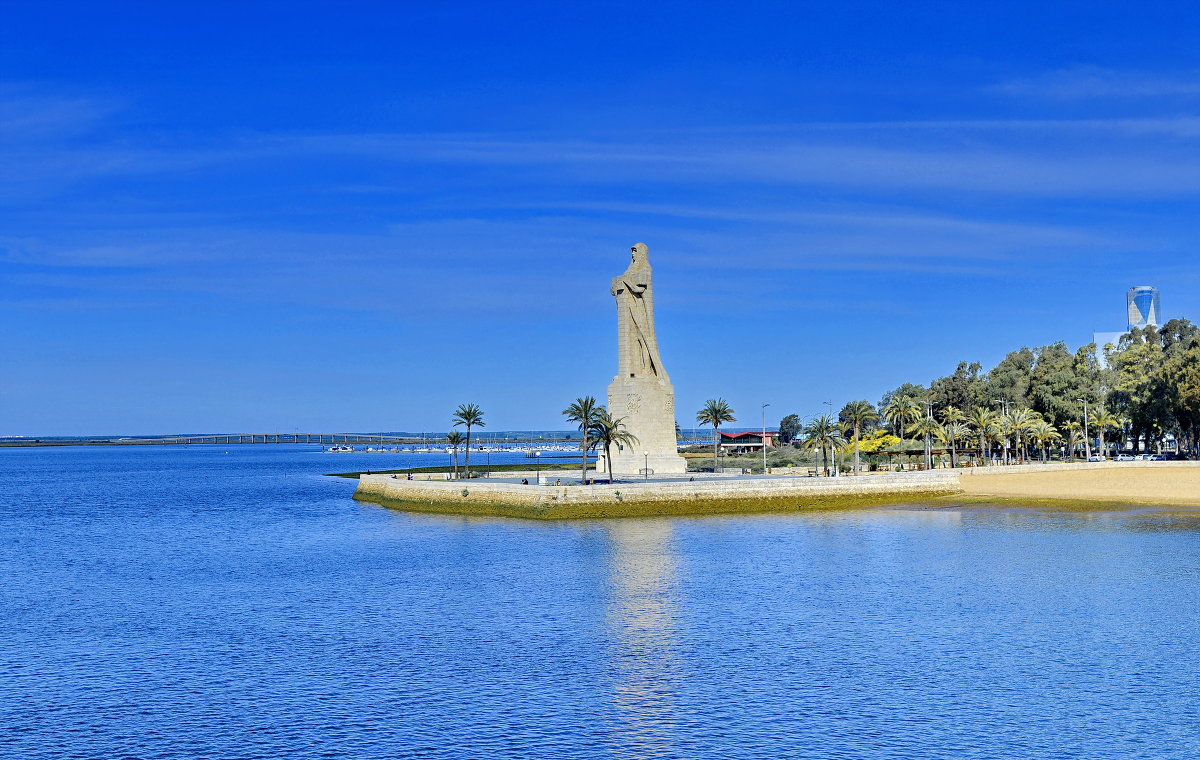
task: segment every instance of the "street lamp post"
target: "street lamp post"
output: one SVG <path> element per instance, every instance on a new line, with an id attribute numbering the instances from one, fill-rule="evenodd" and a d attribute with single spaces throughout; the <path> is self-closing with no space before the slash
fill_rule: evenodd
<path id="1" fill-rule="evenodd" d="M 1003 442 L 1003 456 L 1002 463 L 1007 466 L 1009 462 L 1008 451 L 1008 443 L 1007 430 L 1004 429 L 1002 424 Z M 1001 405 L 1001 411 L 1004 416 L 1008 416 L 1008 401 L 1001 399 L 993 399 L 993 403 Z"/>
<path id="2" fill-rule="evenodd" d="M 926 466 L 928 470 L 932 470 L 933 466 L 932 445 L 930 439 L 929 427 L 924 435 L 925 441 Z M 927 410 L 927 419 L 933 419 L 932 410 L 932 402 L 926 402 Z"/>
<path id="3" fill-rule="evenodd" d="M 837 477 L 838 471 L 838 464 L 835 450 L 831 443 L 829 447 L 830 451 L 830 458 L 832 461 L 832 477 Z M 832 407 L 832 401 L 828 400 L 823 402 L 827 407 L 827 417 L 831 425 L 833 424 Z M 821 447 L 824 448 L 824 443 Z"/>
<path id="4" fill-rule="evenodd" d="M 648 451 L 644 451 L 644 480 L 648 480 L 649 471 L 648 460 Z"/>
<path id="5" fill-rule="evenodd" d="M 1083 403 L 1083 417 L 1085 440 L 1085 461 L 1091 461 L 1090 446 L 1090 439 L 1088 427 L 1088 409 L 1086 399 L 1081 398 L 1076 400 Z"/>
<path id="6" fill-rule="evenodd" d="M 764 475 L 768 475 L 767 468 L 767 453 L 766 434 L 765 413 L 765 409 L 771 405 L 768 403 L 764 403 L 761 405 L 762 417 L 762 445 L 763 461 Z"/>

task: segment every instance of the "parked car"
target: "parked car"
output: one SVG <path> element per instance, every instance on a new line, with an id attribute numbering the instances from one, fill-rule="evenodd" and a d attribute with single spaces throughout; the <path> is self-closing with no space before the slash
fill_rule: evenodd
<path id="1" fill-rule="evenodd" d="M 1165 454 L 1157 454 L 1149 456 L 1149 461 L 1166 461 L 1170 459 L 1169 455 Z"/>
<path id="2" fill-rule="evenodd" d="M 1119 454 L 1115 459 L 1115 461 L 1136 461 L 1137 457 L 1132 455 L 1124 454 Z"/>
<path id="3" fill-rule="evenodd" d="M 1106 457 L 1102 455 L 1097 454 L 1093 454 L 1088 461 L 1091 462 L 1099 462 L 1106 461 Z"/>

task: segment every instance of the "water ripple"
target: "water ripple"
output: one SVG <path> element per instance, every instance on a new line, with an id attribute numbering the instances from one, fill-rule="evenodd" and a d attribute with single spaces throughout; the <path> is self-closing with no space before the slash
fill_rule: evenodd
<path id="1" fill-rule="evenodd" d="M 1200 564 L 1200 524 L 1184 516 L 873 511 L 739 518 L 537 523 L 408 515 L 352 502 L 349 482 L 321 478 L 331 461 L 299 446 L 233 448 L 0 450 L 0 756 L 23 759 L 478 758 L 716 758 L 735 760 L 766 758 L 1200 758 L 1200 725 L 1193 703 L 1200 686 L 1194 613 Z"/>

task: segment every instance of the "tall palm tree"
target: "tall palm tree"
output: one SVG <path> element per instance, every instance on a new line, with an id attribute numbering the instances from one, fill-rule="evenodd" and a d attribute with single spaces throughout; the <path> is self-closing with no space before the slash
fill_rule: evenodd
<path id="1" fill-rule="evenodd" d="M 964 439 L 971 434 L 970 428 L 965 424 L 958 421 L 954 421 L 941 425 L 935 433 L 936 437 L 944 444 L 949 446 L 951 451 L 951 460 L 952 468 L 957 468 L 957 442 Z"/>
<path id="2" fill-rule="evenodd" d="M 1048 460 L 1048 447 L 1050 443 L 1061 438 L 1061 435 L 1053 425 L 1043 419 L 1035 419 L 1026 429 L 1028 435 L 1038 446 L 1042 451 L 1042 460 L 1044 464 Z"/>
<path id="3" fill-rule="evenodd" d="M 854 449 L 854 473 L 858 474 L 860 467 L 860 454 L 859 443 L 862 428 L 879 420 L 879 414 L 871 404 L 864 400 L 849 402 L 841 413 L 842 420 L 852 426 Z"/>
<path id="4" fill-rule="evenodd" d="M 726 422 L 736 422 L 735 412 L 731 409 L 723 398 L 707 400 L 702 408 L 697 412 L 696 419 L 699 426 L 710 425 L 714 428 L 713 451 L 713 469 L 716 473 L 718 463 L 719 427 Z"/>
<path id="5" fill-rule="evenodd" d="M 922 437 L 924 442 L 924 451 L 925 465 L 926 469 L 932 469 L 932 455 L 931 438 L 937 434 L 941 426 L 931 415 L 926 415 L 918 418 L 910 427 L 908 431 L 911 434 Z"/>
<path id="6" fill-rule="evenodd" d="M 821 452 L 823 469 L 826 476 L 830 475 L 827 447 L 831 452 L 834 447 L 844 445 L 846 442 L 841 427 L 828 415 L 822 415 L 813 419 L 802 431 L 803 443 L 811 449 L 820 448 Z"/>
<path id="7" fill-rule="evenodd" d="M 1105 432 L 1109 429 L 1115 429 L 1120 426 L 1121 421 L 1117 416 L 1102 408 L 1094 412 L 1090 415 L 1089 424 L 1097 431 L 1099 442 L 1099 448 L 1101 455 L 1106 457 L 1107 453 L 1105 445 Z"/>
<path id="8" fill-rule="evenodd" d="M 470 478 L 469 462 L 471 433 L 473 427 L 484 427 L 483 413 L 477 404 L 462 404 L 457 408 L 452 417 L 454 427 L 466 426 L 464 469 L 468 480 Z"/>
<path id="9" fill-rule="evenodd" d="M 1076 457 L 1076 452 L 1083 438 L 1082 433 L 1082 428 L 1079 422 L 1073 420 L 1066 423 L 1064 427 L 1066 431 L 1065 438 L 1069 459 L 1073 461 Z"/>
<path id="10" fill-rule="evenodd" d="M 966 418 L 966 414 L 962 410 L 952 405 L 950 405 L 941 411 L 941 415 L 943 426 L 952 425 L 963 422 Z M 952 464 L 952 468 L 957 467 L 956 460 L 956 446 L 957 442 L 962 436 L 958 438 L 952 438 L 950 442 Z M 956 432 L 961 432 L 961 429 L 956 429 Z"/>
<path id="11" fill-rule="evenodd" d="M 909 422 L 910 398 L 902 396 L 896 396 L 882 409 L 882 415 L 899 437 L 904 438 L 905 430 Z"/>
<path id="12" fill-rule="evenodd" d="M 1007 449 L 1008 437 L 1008 432 L 1005 426 L 1006 423 L 1003 415 L 997 415 L 996 422 L 987 430 L 987 436 L 989 443 L 989 452 L 998 447 L 1002 448 L 1002 464 L 1008 464 L 1008 453 Z"/>
<path id="13" fill-rule="evenodd" d="M 998 442 L 1002 448 L 1002 463 L 1006 465 L 1010 464 L 1009 445 L 1010 439 L 1015 443 L 1015 434 L 1010 415 L 1006 412 L 998 415 L 996 426 L 997 428 Z"/>
<path id="14" fill-rule="evenodd" d="M 1040 417 L 1034 412 L 1026 407 L 1018 407 L 1010 409 L 1005 418 L 1005 422 L 1008 432 L 1015 436 L 1017 444 L 1018 463 L 1024 463 L 1025 457 L 1024 447 L 1026 432 Z"/>
<path id="15" fill-rule="evenodd" d="M 966 414 L 956 407 L 951 405 L 941 411 L 941 415 L 943 423 L 963 422 L 966 418 Z"/>
<path id="16" fill-rule="evenodd" d="M 582 452 L 581 477 L 583 485 L 588 485 L 587 472 L 587 457 L 589 449 L 589 435 L 595 427 L 597 416 L 604 407 L 597 404 L 596 399 L 592 396 L 579 397 L 562 412 L 568 421 L 576 423 L 582 434 L 581 448 Z"/>
<path id="17" fill-rule="evenodd" d="M 921 403 L 911 397 L 902 396 L 893 398 L 884 410 L 883 414 L 895 431 L 898 437 L 905 439 L 907 427 L 918 420 L 921 416 L 923 411 Z"/>
<path id="18" fill-rule="evenodd" d="M 998 416 L 990 410 L 982 407 L 976 407 L 968 417 L 968 424 L 979 434 L 981 464 L 987 448 L 987 443 L 995 432 L 997 424 Z M 990 449 L 987 453 L 990 461 Z"/>
<path id="19" fill-rule="evenodd" d="M 446 438 L 447 443 L 451 446 L 453 458 L 453 475 L 454 479 L 458 479 L 458 450 L 465 440 L 463 434 L 457 431 L 451 431 Z"/>
<path id="20" fill-rule="evenodd" d="M 638 443 L 639 439 L 625 428 L 624 418 L 612 418 L 606 408 L 602 406 L 596 412 L 591 431 L 593 439 L 604 449 L 606 466 L 610 485 L 613 481 L 613 475 L 611 461 L 611 449 L 612 445 L 623 446 L 632 446 Z"/>
<path id="21" fill-rule="evenodd" d="M 925 409 L 924 404 L 914 398 L 907 401 L 906 406 L 907 416 L 912 426 L 919 426 L 920 421 L 925 417 Z M 928 441 L 928 437 L 926 434 L 923 447 L 924 455 L 928 461 L 930 447 Z M 919 431 L 916 435 L 922 435 Z"/>

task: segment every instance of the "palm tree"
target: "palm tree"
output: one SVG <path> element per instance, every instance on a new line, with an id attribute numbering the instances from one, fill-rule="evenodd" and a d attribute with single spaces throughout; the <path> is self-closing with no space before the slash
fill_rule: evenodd
<path id="1" fill-rule="evenodd" d="M 943 423 L 963 422 L 966 418 L 966 414 L 956 407 L 951 405 L 942 410 L 941 415 Z"/>
<path id="2" fill-rule="evenodd" d="M 458 479 L 458 452 L 459 446 L 463 444 L 464 440 L 464 436 L 458 431 L 451 431 L 446 438 L 447 443 L 451 446 L 453 457 L 453 475 L 454 479 Z"/>
<path id="3" fill-rule="evenodd" d="M 604 450 L 606 466 L 609 477 L 609 483 L 613 483 L 613 475 L 611 463 L 611 448 L 614 444 L 618 446 L 633 446 L 639 442 L 638 438 L 625 428 L 624 418 L 612 418 L 605 407 L 601 406 L 596 412 L 591 432 L 594 439 Z"/>
<path id="4" fill-rule="evenodd" d="M 970 428 L 962 422 L 955 421 L 941 425 L 935 433 L 939 441 L 949 446 L 951 451 L 951 460 L 952 468 L 957 468 L 957 453 L 956 451 L 957 441 L 964 439 L 971 433 Z"/>
<path id="5" fill-rule="evenodd" d="M 731 409 L 723 398 L 707 400 L 702 408 L 697 412 L 696 419 L 699 426 L 710 425 L 714 428 L 713 451 L 714 456 L 713 465 L 714 473 L 717 469 L 717 465 L 719 438 L 719 426 L 725 422 L 736 422 L 735 412 Z"/>
<path id="6" fill-rule="evenodd" d="M 1023 407 L 1017 407 L 1010 410 L 1005 416 L 1007 430 L 1016 437 L 1018 458 L 1018 463 L 1024 463 L 1025 457 L 1024 447 L 1026 430 L 1032 426 L 1041 417 L 1030 409 Z"/>
<path id="7" fill-rule="evenodd" d="M 1066 432 L 1065 436 L 1068 455 L 1071 460 L 1075 460 L 1077 448 L 1082 441 L 1082 428 L 1079 422 L 1073 420 L 1068 422 L 1064 425 Z"/>
<path id="8" fill-rule="evenodd" d="M 578 398 L 562 412 L 568 421 L 576 423 L 582 434 L 581 448 L 582 452 L 581 478 L 584 485 L 588 485 L 587 474 L 587 457 L 589 449 L 589 434 L 595 427 L 598 413 L 605 408 L 597 404 L 596 400 L 592 395 Z"/>
<path id="9" fill-rule="evenodd" d="M 920 418 L 922 411 L 922 405 L 915 399 L 908 397 L 894 397 L 884 410 L 883 414 L 901 439 L 905 438 L 907 426 Z"/>
<path id="10" fill-rule="evenodd" d="M 982 407 L 977 407 L 969 414 L 968 423 L 979 434 L 981 463 L 987 448 L 987 443 L 996 431 L 998 416 L 992 411 Z M 988 458 L 990 461 L 990 451 L 988 451 Z"/>
<path id="11" fill-rule="evenodd" d="M 1036 419 L 1026 428 L 1030 437 L 1042 450 L 1042 460 L 1044 464 L 1048 459 L 1048 446 L 1050 442 L 1061 438 L 1061 435 L 1053 425 L 1043 419 Z"/>
<path id="12" fill-rule="evenodd" d="M 828 415 L 822 415 L 813 419 L 802 431 L 803 443 L 811 449 L 820 447 L 822 458 L 823 471 L 827 477 L 830 473 L 826 447 L 832 450 L 836 446 L 845 445 L 846 442 L 841 427 Z"/>
<path id="13" fill-rule="evenodd" d="M 861 429 L 879 420 L 879 414 L 871 404 L 864 400 L 850 402 L 841 412 L 842 421 L 852 426 L 853 432 L 854 454 L 854 473 L 858 474 L 860 467 L 860 454 L 859 445 Z"/>
<path id="14" fill-rule="evenodd" d="M 908 430 L 910 434 L 922 436 L 924 441 L 924 449 L 925 465 L 927 469 L 932 469 L 932 456 L 931 437 L 938 434 L 941 425 L 930 415 L 919 417 Z"/>
<path id="15" fill-rule="evenodd" d="M 1102 408 L 1092 414 L 1088 423 L 1098 431 L 1099 447 L 1102 456 L 1107 457 L 1107 452 L 1105 446 L 1105 431 L 1108 429 L 1115 429 L 1119 427 L 1121 423 L 1119 418 L 1106 410 Z"/>
<path id="16" fill-rule="evenodd" d="M 944 426 L 961 423 L 966 419 L 966 415 L 962 410 L 952 405 L 950 405 L 941 411 L 941 417 Z M 950 439 L 951 449 L 952 468 L 957 467 L 956 460 L 956 447 L 957 439 Z M 963 431 L 955 429 L 959 432 Z"/>
<path id="17" fill-rule="evenodd" d="M 454 428 L 462 425 L 466 427 L 464 468 L 467 479 L 470 479 L 469 461 L 471 432 L 473 427 L 484 427 L 483 414 L 477 404 L 461 404 L 452 416 Z"/>
<path id="18" fill-rule="evenodd" d="M 909 421 L 909 415 L 912 399 L 902 396 L 897 396 L 892 398 L 888 405 L 882 411 L 882 415 L 899 437 L 903 438 Z"/>
<path id="19" fill-rule="evenodd" d="M 1007 449 L 1008 435 L 1003 415 L 997 415 L 996 421 L 988 431 L 989 452 L 997 447 L 1002 447 L 1002 464 L 1008 464 L 1008 453 Z"/>

